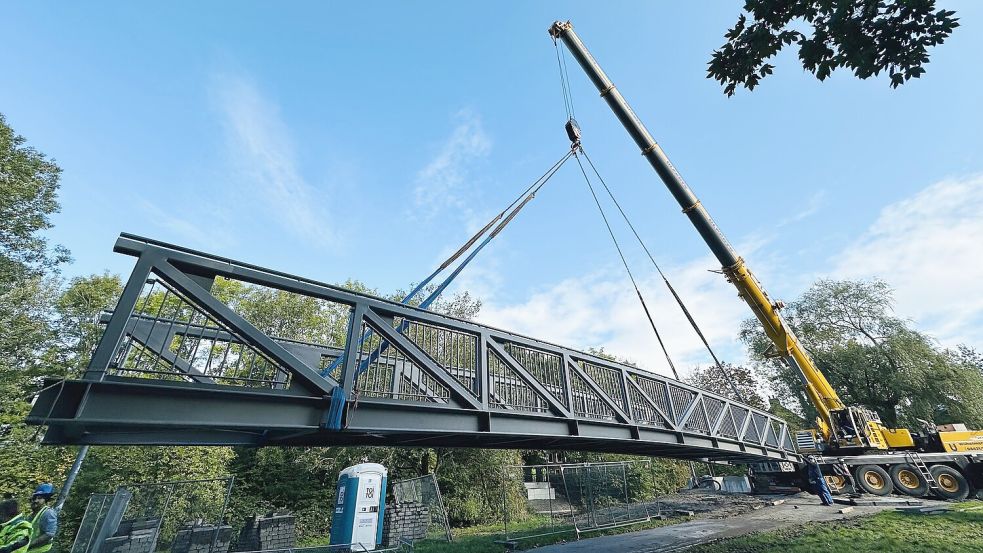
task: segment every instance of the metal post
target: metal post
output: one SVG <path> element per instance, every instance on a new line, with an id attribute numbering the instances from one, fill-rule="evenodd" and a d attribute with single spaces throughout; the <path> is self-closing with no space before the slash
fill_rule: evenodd
<path id="1" fill-rule="evenodd" d="M 505 541 L 509 541 L 508 524 L 508 513 L 507 490 L 507 474 L 506 476 L 507 467 L 503 464 L 501 474 L 502 496 L 503 514 L 504 536 Z"/>
<path id="2" fill-rule="evenodd" d="M 118 528 L 132 495 L 127 489 L 122 487 L 117 489 L 109 508 L 95 537 L 92 553 L 102 553 L 104 541 L 114 533 Z"/>
<path id="3" fill-rule="evenodd" d="M 56 512 L 61 512 L 64 505 L 67 500 L 70 491 L 74 483 L 89 449 L 89 445 L 82 445 L 79 450 L 74 461 L 67 475 L 54 507 Z"/>
<path id="4" fill-rule="evenodd" d="M 627 462 L 622 462 L 622 473 L 624 485 L 624 491 L 626 510 L 626 515 L 627 517 L 626 522 L 631 520 L 630 502 L 629 495 L 629 490 L 627 476 Z"/>
<path id="5" fill-rule="evenodd" d="M 230 498 L 235 477 L 234 475 L 229 477 L 222 508 L 214 527 L 212 541 L 209 548 L 209 553 L 214 553 L 215 547 L 219 534 L 221 526 L 224 524 L 225 515 Z"/>

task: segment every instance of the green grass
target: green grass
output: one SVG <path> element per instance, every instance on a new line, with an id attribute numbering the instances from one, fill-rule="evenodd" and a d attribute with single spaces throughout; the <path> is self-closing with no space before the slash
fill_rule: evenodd
<path id="1" fill-rule="evenodd" d="M 797 528 L 768 532 L 724 540 L 711 544 L 692 548 L 689 553 L 804 553 L 808 552 L 837 553 L 899 552 L 908 553 L 978 553 L 983 549 L 983 503 L 975 501 L 956 505 L 953 510 L 943 514 L 931 515 L 891 511 L 882 512 L 873 516 L 836 523 L 816 523 Z"/>
<path id="2" fill-rule="evenodd" d="M 452 533 L 454 541 L 450 543 L 430 540 L 417 543 L 413 553 L 503 553 L 504 545 L 495 542 L 503 539 L 503 527 L 500 523 L 493 525 L 477 526 L 461 529 L 454 529 Z M 652 520 L 630 525 L 583 533 L 582 538 L 624 533 L 664 526 L 668 524 L 682 522 L 680 518 L 668 521 Z M 577 538 L 573 530 L 564 532 L 519 540 L 519 549 L 526 549 L 574 540 Z M 549 527 L 545 525 L 543 518 L 534 518 L 509 525 L 510 536 L 530 536 L 549 531 Z"/>

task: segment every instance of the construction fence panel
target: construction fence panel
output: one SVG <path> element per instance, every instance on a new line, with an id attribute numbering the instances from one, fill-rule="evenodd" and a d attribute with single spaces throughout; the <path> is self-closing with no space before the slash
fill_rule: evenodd
<path id="1" fill-rule="evenodd" d="M 503 499 L 504 541 L 509 542 L 546 535 L 569 532 L 577 535 L 595 530 L 648 521 L 662 513 L 659 498 L 654 482 L 655 477 L 650 460 L 599 463 L 522 465 L 502 467 L 503 489 L 507 482 L 520 481 L 525 490 L 527 511 L 519 517 L 511 517 Z"/>

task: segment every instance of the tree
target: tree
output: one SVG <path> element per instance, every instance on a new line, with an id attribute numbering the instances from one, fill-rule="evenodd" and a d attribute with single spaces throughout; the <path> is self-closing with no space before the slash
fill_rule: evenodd
<path id="1" fill-rule="evenodd" d="M 819 280 L 797 300 L 788 304 L 784 312 L 785 318 L 815 362 L 845 403 L 863 405 L 879 413 L 886 425 L 918 427 L 918 419 L 932 420 L 937 423 L 962 422 L 976 426 L 983 425 L 983 376 L 973 366 L 972 357 L 939 348 L 929 337 L 911 327 L 909 322 L 894 315 L 892 289 L 882 281 L 843 281 Z M 744 322 L 741 335 L 760 366 L 768 373 L 771 385 L 784 403 L 812 419 L 816 412 L 802 389 L 797 371 L 785 364 L 766 359 L 763 353 L 770 342 L 754 319 Z"/>
<path id="2" fill-rule="evenodd" d="M 935 8 L 935 0 L 745 0 L 744 10 L 737 22 L 725 35 L 728 42 L 713 52 L 706 76 L 720 82 L 728 96 L 732 96 L 739 85 L 752 91 L 764 77 L 773 73 L 774 66 L 766 62 L 792 43 L 798 44 L 798 55 L 803 67 L 823 81 L 837 68 L 846 67 L 863 80 L 886 71 L 894 88 L 911 79 L 920 77 L 925 71 L 924 65 L 929 61 L 929 48 L 943 43 L 959 24 L 954 12 Z M 811 28 L 811 33 L 800 31 L 805 27 Z"/>
<path id="3" fill-rule="evenodd" d="M 473 522 L 501 504 L 502 490 L 499 477 L 499 466 L 503 461 L 519 463 L 518 453 L 440 448 L 381 448 L 359 447 L 303 448 L 266 447 L 260 450 L 237 448 L 229 469 L 239 478 L 233 501 L 234 515 L 239 518 L 272 510 L 289 509 L 297 516 L 298 531 L 305 540 L 327 533 L 329 518 L 324 514 L 331 511 L 335 497 L 335 484 L 338 472 L 350 465 L 368 461 L 379 462 L 388 467 L 390 481 L 430 474 L 437 474 L 452 523 L 464 524 Z M 349 307 L 293 293 L 254 286 L 226 279 L 216 279 L 212 293 L 262 331 L 277 337 L 334 345 L 342 345 L 347 337 Z M 480 301 L 465 291 L 434 302 L 430 310 L 464 319 L 472 319 L 480 310 Z M 350 290 L 379 296 L 379 292 L 354 279 L 340 285 Z M 414 298 L 410 305 L 416 305 L 436 288 L 431 286 Z M 406 291 L 397 291 L 384 297 L 398 301 L 405 297 Z"/>
<path id="4" fill-rule="evenodd" d="M 57 264 L 68 260 L 68 251 L 58 246 L 51 248 L 40 232 L 51 227 L 50 216 L 59 210 L 57 195 L 61 168 L 33 148 L 25 145 L 26 140 L 7 125 L 5 117 L 0 113 L 0 294 L 7 292 L 15 283 L 30 276 L 39 276 L 53 269 Z"/>
<path id="5" fill-rule="evenodd" d="M 44 354 L 51 349 L 56 333 L 53 303 L 58 299 L 60 282 L 54 276 L 58 264 L 67 259 L 67 251 L 49 245 L 40 233 L 51 226 L 49 217 L 58 210 L 57 196 L 59 168 L 42 154 L 27 145 L 25 139 L 15 133 L 0 113 L 0 468 L 0 495 L 12 494 L 25 499 L 31 486 L 61 473 L 71 461 L 62 448 L 38 449 L 36 429 L 26 427 L 23 423 L 32 396 L 36 391 Z"/>
<path id="6" fill-rule="evenodd" d="M 760 391 L 761 386 L 752 370 L 746 367 L 732 364 L 722 362 L 723 370 L 715 365 L 702 366 L 695 367 L 684 380 L 689 384 L 733 400 L 747 404 L 760 409 L 766 409 L 767 404 Z"/>
<path id="7" fill-rule="evenodd" d="M 122 292 L 123 285 L 119 275 L 105 273 L 73 278 L 54 304 L 58 317 L 57 322 L 60 348 L 64 351 L 64 364 L 73 367 L 81 366 L 88 362 L 88 358 L 102 334 L 102 326 L 98 320 L 101 314 L 114 308 Z"/>

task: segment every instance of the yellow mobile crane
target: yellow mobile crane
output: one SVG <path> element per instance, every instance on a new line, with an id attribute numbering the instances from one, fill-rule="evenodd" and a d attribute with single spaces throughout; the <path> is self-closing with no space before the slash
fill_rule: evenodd
<path id="1" fill-rule="evenodd" d="M 586 73 L 664 183 L 722 266 L 722 271 L 761 323 L 772 344 L 767 354 L 798 370 L 805 391 L 818 413 L 816 428 L 796 433 L 796 446 L 800 453 L 815 455 L 830 473 L 833 463 L 854 466 L 858 484 L 872 494 L 887 495 L 894 487 L 911 495 L 926 495 L 931 492 L 949 498 L 967 497 L 975 488 L 983 488 L 983 431 L 967 431 L 960 424 L 946 429 L 931 427 L 923 434 L 884 426 L 877 413 L 865 407 L 845 405 L 818 368 L 781 315 L 782 302 L 771 300 L 761 285 L 725 238 L 706 210 L 673 166 L 663 151 L 586 48 L 569 22 L 556 21 L 548 31 L 552 38 L 563 43 Z"/>

